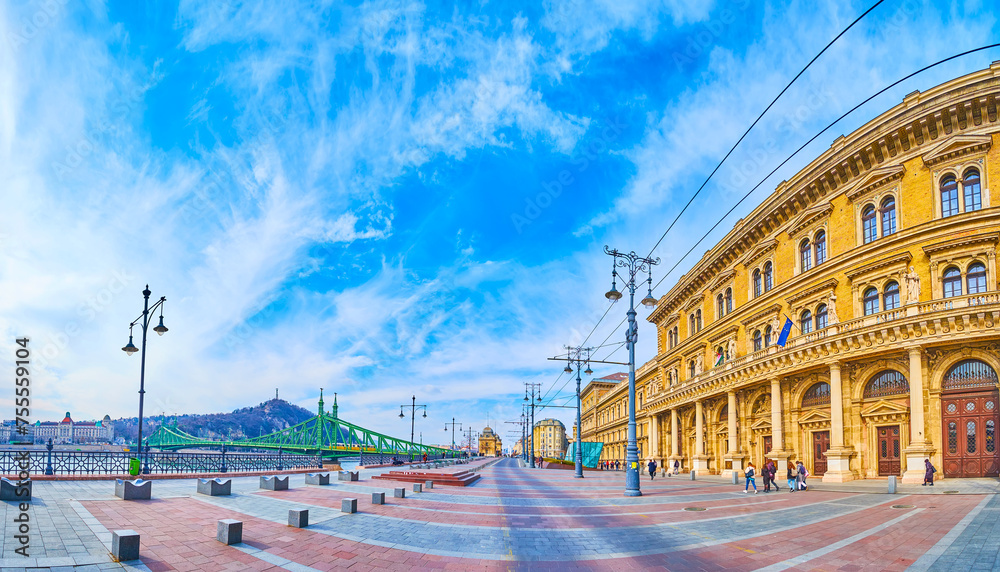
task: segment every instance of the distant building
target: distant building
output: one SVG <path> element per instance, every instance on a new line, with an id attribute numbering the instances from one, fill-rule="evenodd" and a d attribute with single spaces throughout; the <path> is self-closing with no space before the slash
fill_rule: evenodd
<path id="1" fill-rule="evenodd" d="M 511 451 L 512 455 L 517 456 L 521 456 L 523 453 L 523 439 L 518 439 L 516 443 L 513 446 Z"/>
<path id="2" fill-rule="evenodd" d="M 535 454 L 536 457 L 552 458 L 562 459 L 565 455 L 567 447 L 567 440 L 565 427 L 562 422 L 552 418 L 548 418 L 534 423 L 534 435 L 533 439 Z"/>
<path id="3" fill-rule="evenodd" d="M 502 446 L 500 437 L 488 426 L 483 429 L 482 434 L 479 438 L 479 451 L 480 455 L 494 457 L 502 455 Z"/>
<path id="4" fill-rule="evenodd" d="M 114 443 L 114 427 L 109 415 L 105 415 L 103 419 L 98 421 L 77 422 L 72 420 L 68 411 L 61 422 L 37 422 L 32 426 L 35 442 L 46 441 L 51 438 L 54 444 L 75 444 Z M 4 430 L 8 430 L 5 422 Z"/>

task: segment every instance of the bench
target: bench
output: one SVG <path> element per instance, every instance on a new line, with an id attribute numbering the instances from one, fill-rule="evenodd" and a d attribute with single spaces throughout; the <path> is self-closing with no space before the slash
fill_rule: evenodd
<path id="1" fill-rule="evenodd" d="M 116 479 L 115 490 L 115 496 L 127 500 L 151 500 L 151 487 L 152 481 L 140 479 L 133 481 L 128 481 L 121 479 Z"/>
<path id="2" fill-rule="evenodd" d="M 226 496 L 231 495 L 231 479 L 214 478 L 216 479 L 199 479 L 197 486 L 197 493 L 212 496 Z"/>
<path id="3" fill-rule="evenodd" d="M 305 484 L 310 485 L 330 485 L 330 473 L 308 473 L 305 478 Z"/>
<path id="4" fill-rule="evenodd" d="M 284 478 L 277 476 L 261 476 L 259 488 L 265 490 L 275 491 L 288 490 L 289 486 L 289 477 L 285 476 Z"/>
<path id="5" fill-rule="evenodd" d="M 31 500 L 32 490 L 32 482 L 30 478 L 22 481 L 14 481 L 4 477 L 0 479 L 0 500 L 5 501 L 12 501 Z"/>

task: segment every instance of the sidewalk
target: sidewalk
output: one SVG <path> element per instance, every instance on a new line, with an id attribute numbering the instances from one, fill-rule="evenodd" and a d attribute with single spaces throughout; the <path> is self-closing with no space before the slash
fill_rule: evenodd
<path id="1" fill-rule="evenodd" d="M 1000 478 L 952 478 L 936 480 L 934 486 L 923 486 L 919 484 L 903 484 L 897 481 L 896 494 L 910 494 L 914 495 L 929 494 L 993 494 L 1000 493 Z M 809 491 L 840 492 L 870 494 L 886 494 L 888 490 L 888 478 L 863 479 L 841 483 L 823 483 L 820 477 L 808 477 L 807 482 Z M 732 485 L 731 477 L 713 475 L 698 476 L 698 481 L 744 488 L 744 478 L 739 478 L 739 485 Z M 789 492 L 784 479 L 777 479 L 781 492 Z M 762 479 L 756 478 L 758 490 L 763 490 Z M 689 475 L 682 474 L 673 478 L 690 479 Z"/>

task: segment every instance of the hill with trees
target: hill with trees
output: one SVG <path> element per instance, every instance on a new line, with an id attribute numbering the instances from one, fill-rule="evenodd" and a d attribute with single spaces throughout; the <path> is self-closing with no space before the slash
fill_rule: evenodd
<path id="1" fill-rule="evenodd" d="M 165 417 L 166 422 L 171 423 L 176 419 L 179 429 L 194 436 L 218 440 L 233 440 L 260 436 L 275 432 L 297 424 L 315 416 L 315 412 L 279 399 L 272 399 L 255 406 L 238 409 L 229 413 L 197 414 L 188 414 Z M 138 421 L 136 417 L 114 420 L 116 437 L 121 437 L 130 442 L 134 442 L 137 437 Z M 164 421 L 164 417 L 160 415 L 144 417 L 144 437 L 156 430 Z"/>

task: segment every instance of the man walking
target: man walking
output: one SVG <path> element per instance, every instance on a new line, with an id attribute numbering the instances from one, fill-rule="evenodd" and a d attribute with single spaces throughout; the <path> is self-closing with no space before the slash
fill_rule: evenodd
<path id="1" fill-rule="evenodd" d="M 657 467 L 655 460 L 651 459 L 650 460 L 647 466 L 650 476 L 651 480 L 653 480 Z"/>

